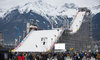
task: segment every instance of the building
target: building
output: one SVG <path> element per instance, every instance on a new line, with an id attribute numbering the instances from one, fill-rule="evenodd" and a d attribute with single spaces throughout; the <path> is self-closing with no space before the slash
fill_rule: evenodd
<path id="1" fill-rule="evenodd" d="M 2 32 L 0 32 L 0 45 L 4 44 L 3 43 Z"/>

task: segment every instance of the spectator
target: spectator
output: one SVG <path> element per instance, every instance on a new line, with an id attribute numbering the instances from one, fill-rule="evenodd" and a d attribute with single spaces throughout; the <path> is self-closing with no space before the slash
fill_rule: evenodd
<path id="1" fill-rule="evenodd" d="M 18 60 L 22 60 L 22 56 L 21 53 L 18 57 Z"/>
<path id="2" fill-rule="evenodd" d="M 22 60 L 25 60 L 25 58 L 22 52 Z"/>
<path id="3" fill-rule="evenodd" d="M 33 59 L 32 54 L 30 52 L 29 57 L 28 59 L 31 60 Z"/>
<path id="4" fill-rule="evenodd" d="M 8 60 L 8 53 L 4 53 L 4 59 L 7 60 Z"/>

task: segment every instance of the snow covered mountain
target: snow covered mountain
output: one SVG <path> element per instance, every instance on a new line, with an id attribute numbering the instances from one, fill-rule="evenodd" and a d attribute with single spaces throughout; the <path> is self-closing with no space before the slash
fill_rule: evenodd
<path id="1" fill-rule="evenodd" d="M 75 15 L 76 11 L 77 8 L 82 7 L 88 7 L 91 11 L 92 9 L 93 14 L 94 13 L 100 12 L 100 7 L 99 7 L 100 5 L 100 0 L 86 0 L 88 1 L 82 0 L 58 0 L 60 1 L 56 0 L 23 0 L 25 1 L 20 0 L 14 1 L 16 0 L 9 0 L 11 1 L 6 0 L 2 0 L 0 3 L 0 17 L 3 17 L 9 13 L 13 10 L 17 9 L 21 12 L 19 13 L 28 12 L 31 10 L 34 12 L 42 15 L 47 14 L 52 16 L 61 15 L 66 15 L 71 16 Z M 98 7 L 98 8 L 94 8 L 97 7 Z"/>

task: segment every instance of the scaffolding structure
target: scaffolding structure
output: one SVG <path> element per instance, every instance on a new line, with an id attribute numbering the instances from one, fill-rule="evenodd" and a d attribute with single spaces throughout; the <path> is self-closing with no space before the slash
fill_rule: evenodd
<path id="1" fill-rule="evenodd" d="M 83 20 L 82 24 L 80 28 L 77 32 L 78 33 L 73 34 L 69 34 L 69 31 L 67 30 L 66 29 L 60 38 L 58 42 L 60 43 L 64 43 L 67 45 L 65 46 L 67 50 L 68 49 L 73 48 L 75 50 L 92 50 L 93 49 L 93 45 L 92 32 L 92 16 L 90 11 L 88 15 L 86 14 Z"/>

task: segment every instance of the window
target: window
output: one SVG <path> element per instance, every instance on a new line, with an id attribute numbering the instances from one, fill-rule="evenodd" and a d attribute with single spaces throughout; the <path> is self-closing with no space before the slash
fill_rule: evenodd
<path id="1" fill-rule="evenodd" d="M 59 29 L 56 30 L 59 31 Z"/>
<path id="2" fill-rule="evenodd" d="M 43 42 L 43 45 L 45 45 L 45 42 Z"/>
<path id="3" fill-rule="evenodd" d="M 53 38 L 50 39 L 53 40 Z"/>
<path id="4" fill-rule="evenodd" d="M 39 46 L 35 45 L 37 49 L 37 47 Z"/>
<path id="5" fill-rule="evenodd" d="M 55 37 L 57 36 L 55 35 L 54 35 Z"/>

